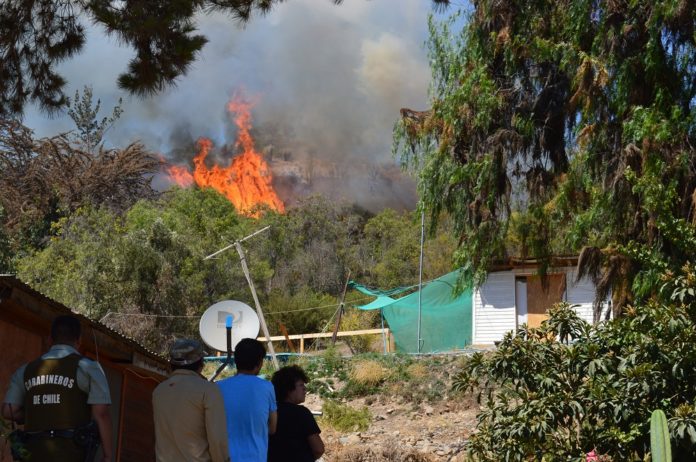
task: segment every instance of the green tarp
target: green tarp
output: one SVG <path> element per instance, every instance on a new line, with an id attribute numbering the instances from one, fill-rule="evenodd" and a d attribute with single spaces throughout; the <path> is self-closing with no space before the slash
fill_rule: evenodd
<path id="1" fill-rule="evenodd" d="M 452 295 L 460 271 L 454 271 L 432 281 L 423 286 L 421 298 L 421 353 L 428 353 L 457 350 L 472 344 L 472 292 L 468 290 L 457 296 Z M 373 290 L 351 281 L 352 287 L 366 294 L 377 296 L 375 300 L 368 304 L 356 308 L 367 310 L 381 309 L 391 331 L 394 336 L 397 349 L 404 352 L 418 352 L 418 317 L 419 295 L 418 291 L 397 299 L 383 295 L 398 293 L 389 291 Z"/>

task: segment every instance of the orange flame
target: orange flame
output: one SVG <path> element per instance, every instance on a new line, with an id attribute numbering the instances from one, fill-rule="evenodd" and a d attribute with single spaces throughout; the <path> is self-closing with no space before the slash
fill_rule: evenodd
<path id="1" fill-rule="evenodd" d="M 252 104 L 236 97 L 228 103 L 227 108 L 230 113 L 235 114 L 234 121 L 240 131 L 234 146 L 242 152 L 233 159 L 229 166 L 225 167 L 214 165 L 209 169 L 204 162 L 213 145 L 211 140 L 204 138 L 198 140 L 199 151 L 193 159 L 194 167 L 193 175 L 186 167 L 178 166 L 170 166 L 167 170 L 172 181 L 183 187 L 189 187 L 194 181 L 200 187 L 210 187 L 218 191 L 234 204 L 239 212 L 249 215 L 253 215 L 253 208 L 258 205 L 266 205 L 270 208 L 281 213 L 285 211 L 284 204 L 278 197 L 272 186 L 272 176 L 268 165 L 261 155 L 254 149 L 254 141 L 250 133 L 251 125 L 251 110 Z"/>

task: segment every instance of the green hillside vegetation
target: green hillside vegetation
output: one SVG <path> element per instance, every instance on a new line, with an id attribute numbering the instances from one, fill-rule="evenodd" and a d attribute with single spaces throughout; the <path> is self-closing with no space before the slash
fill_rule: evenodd
<path id="1" fill-rule="evenodd" d="M 494 262 L 511 255 L 510 251 L 539 260 L 543 274 L 558 253 L 579 255 L 578 272 L 595 282 L 598 301 L 611 297 L 615 320 L 590 327 L 565 306 L 555 307 L 548 322 L 539 329 L 521 328 L 507 336 L 494 353 L 475 355 L 461 370 L 455 385 L 483 398 L 477 431 L 468 444 L 473 459 L 483 461 L 582 461 L 593 450 L 604 460 L 625 461 L 650 460 L 650 415 L 658 408 L 666 414 L 675 460 L 694 460 L 696 444 L 696 308 L 693 257 L 696 252 L 696 9 L 691 1 L 543 1 L 483 0 L 441 22 L 430 22 L 431 108 L 424 111 L 405 109 L 395 131 L 395 151 L 418 175 L 421 206 L 431 214 L 433 227 L 446 211 L 459 244 L 453 258 L 464 269 L 461 286 L 481 283 Z"/>
<path id="2" fill-rule="evenodd" d="M 376 285 L 416 284 L 418 279 L 419 223 L 413 214 L 386 210 L 374 216 L 347 205 L 333 204 L 319 197 L 310 197 L 284 215 L 267 212 L 259 221 L 240 216 L 226 199 L 212 190 L 175 188 L 156 199 L 143 199 L 121 214 L 105 207 L 87 205 L 53 223 L 47 244 L 14 259 L 18 277 L 43 293 L 95 319 L 100 319 L 160 351 L 172 337 L 196 334 L 197 318 L 210 305 L 224 299 L 242 300 L 254 304 L 236 252 L 228 252 L 210 260 L 204 260 L 205 256 L 270 223 L 271 230 L 245 243 L 248 263 L 273 335 L 280 335 L 279 324 L 284 324 L 290 333 L 322 332 L 334 313 L 349 270 L 352 278 Z M 448 267 L 446 254 L 454 249 L 450 240 L 440 235 L 426 257 L 425 278 L 432 278 Z M 371 327 L 378 319 L 365 312 L 363 325 L 354 325 L 355 329 Z M 348 293 L 347 302 L 366 300 L 361 294 Z"/>

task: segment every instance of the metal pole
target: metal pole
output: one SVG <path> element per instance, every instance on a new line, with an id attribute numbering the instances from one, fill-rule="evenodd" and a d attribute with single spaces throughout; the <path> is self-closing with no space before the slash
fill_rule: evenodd
<path id="1" fill-rule="evenodd" d="M 246 263 L 246 258 L 242 247 L 240 241 L 238 241 L 234 244 L 240 256 L 242 268 L 250 287 L 255 304 L 257 313 L 259 318 L 263 333 L 267 340 L 270 354 L 275 370 L 280 369 L 271 339 L 260 304 L 257 294 Z"/>
<path id="2" fill-rule="evenodd" d="M 418 339 L 417 352 L 420 353 L 422 345 L 421 332 L 422 304 L 422 285 L 423 263 L 424 230 L 424 209 L 421 212 L 421 230 L 420 251 L 419 274 L 419 284 L 418 307 L 418 314 L 417 335 Z"/>
<path id="3" fill-rule="evenodd" d="M 332 345 L 335 345 L 336 340 L 343 312 L 344 312 L 344 302 L 347 289 L 347 285 L 350 283 L 351 270 L 349 269 L 346 282 L 343 290 L 338 309 L 337 314 L 335 325 L 332 337 Z"/>
<path id="4" fill-rule="evenodd" d="M 261 233 L 269 229 L 271 225 L 269 225 L 239 240 L 234 243 L 227 246 L 205 257 L 204 256 L 204 260 L 208 260 L 229 249 L 233 247 L 238 243 L 244 242 L 244 241 Z"/>

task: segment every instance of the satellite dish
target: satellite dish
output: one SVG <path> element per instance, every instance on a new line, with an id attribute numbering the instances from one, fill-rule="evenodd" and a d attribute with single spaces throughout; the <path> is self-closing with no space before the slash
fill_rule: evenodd
<path id="1" fill-rule="evenodd" d="M 231 345 L 233 351 L 238 343 L 244 338 L 256 338 L 259 332 L 260 324 L 257 314 L 252 308 L 243 302 L 231 300 L 226 300 L 214 304 L 205 311 L 200 320 L 199 327 L 200 334 L 204 342 L 210 347 L 223 352 L 227 351 L 226 329 L 227 321 L 231 316 L 232 327 L 231 331 L 232 339 Z"/>

